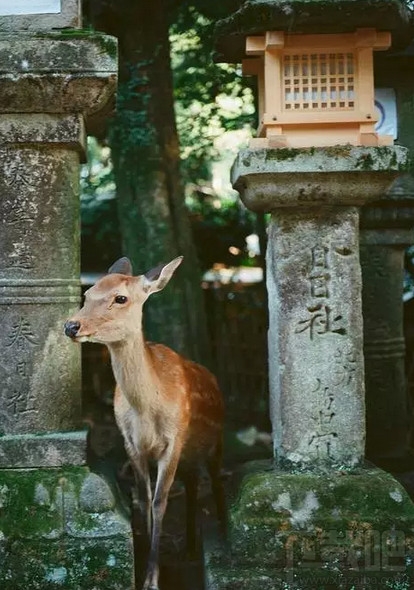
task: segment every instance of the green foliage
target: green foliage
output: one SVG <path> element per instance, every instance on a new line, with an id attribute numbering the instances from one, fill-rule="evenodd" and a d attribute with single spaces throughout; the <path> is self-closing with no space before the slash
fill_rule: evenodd
<path id="1" fill-rule="evenodd" d="M 81 174 L 81 191 L 82 221 L 88 226 L 92 224 L 96 217 L 96 208 L 101 207 L 100 203 L 107 203 L 115 197 L 115 184 L 113 170 L 110 158 L 110 151 L 108 147 L 102 146 L 94 137 L 88 137 L 87 152 L 87 163 L 82 167 Z"/>
<path id="2" fill-rule="evenodd" d="M 220 158 L 221 154 L 214 141 L 228 131 L 251 128 L 254 123 L 255 113 L 252 90 L 242 78 L 240 68 L 227 64 L 215 64 L 212 60 L 214 22 L 201 15 L 193 7 L 186 7 L 181 10 L 171 32 L 171 54 L 174 77 L 176 114 L 177 124 L 180 141 L 183 179 L 185 183 L 203 183 L 211 179 L 211 164 Z"/>
<path id="3" fill-rule="evenodd" d="M 404 292 L 408 294 L 414 292 L 414 245 L 407 248 L 405 255 L 405 265 L 404 263 L 405 268 L 404 281 Z"/>
<path id="4" fill-rule="evenodd" d="M 242 77 L 240 68 L 225 63 L 217 64 L 212 61 L 215 22 L 202 15 L 193 7 L 185 5 L 181 9 L 171 30 L 171 56 L 174 79 L 174 92 L 177 127 L 180 139 L 182 180 L 186 188 L 187 204 L 190 210 L 198 255 L 202 268 L 206 269 L 216 262 L 222 262 L 229 265 L 249 264 L 250 260 L 246 251 L 245 236 L 253 232 L 254 216 L 243 207 L 235 194 L 228 193 L 218 194 L 212 187 L 213 164 L 227 160 L 227 169 L 236 154 L 241 142 L 249 137 L 256 122 L 253 93 L 251 88 Z M 203 9 L 207 8 L 202 3 L 196 3 Z M 230 249 L 237 253 L 231 254 Z"/>
<path id="5" fill-rule="evenodd" d="M 92 271 L 100 271 L 111 263 L 120 253 L 120 236 L 115 197 L 115 183 L 109 148 L 98 143 L 96 139 L 89 137 L 87 149 L 88 159 L 81 171 L 81 203 L 82 237 L 81 256 L 83 270 Z"/>
<path id="6" fill-rule="evenodd" d="M 176 119 L 180 142 L 181 172 L 191 216 L 196 244 L 203 269 L 218 261 L 233 264 L 250 262 L 245 252 L 245 236 L 252 232 L 254 216 L 243 208 L 235 195 L 224 194 L 220 200 L 211 187 L 213 164 L 226 159 L 231 162 L 237 151 L 241 136 L 248 137 L 255 120 L 253 92 L 242 77 L 240 68 L 226 64 L 215 64 L 212 60 L 214 22 L 198 13 L 184 2 L 171 29 L 171 58 L 173 70 Z M 82 230 L 82 263 L 85 270 L 99 270 L 118 254 L 120 241 L 115 194 L 116 190 L 109 148 L 90 138 L 88 145 L 88 164 L 83 168 L 81 182 Z M 109 143 L 116 148 L 117 158 L 121 164 L 123 158 L 129 162 L 124 167 L 127 182 L 144 184 L 151 169 L 152 158 L 148 156 L 157 144 L 153 123 L 149 115 L 151 106 L 151 90 L 147 72 L 150 62 L 138 59 L 138 65 L 124 66 L 120 76 L 117 98 L 117 111 L 111 126 Z M 233 257 L 228 253 L 231 246 L 240 250 L 240 255 Z M 223 147 L 220 143 L 227 132 L 229 139 Z M 102 259 L 95 259 L 98 251 Z"/>

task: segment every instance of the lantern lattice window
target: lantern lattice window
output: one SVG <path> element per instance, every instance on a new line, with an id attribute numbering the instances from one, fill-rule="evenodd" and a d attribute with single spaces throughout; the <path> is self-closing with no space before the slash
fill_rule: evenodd
<path id="1" fill-rule="evenodd" d="M 353 110 L 355 106 L 354 74 L 355 60 L 353 53 L 315 53 L 311 54 L 285 54 L 283 68 L 284 109 L 302 110 L 311 109 L 340 109 Z"/>
<path id="2" fill-rule="evenodd" d="M 357 145 L 375 145 L 392 143 L 392 137 L 380 137 L 375 133 L 376 115 L 374 102 L 373 49 L 387 49 L 390 45 L 390 33 L 379 33 L 372 29 L 359 29 L 355 33 L 336 35 L 289 35 L 282 32 L 269 32 L 260 37 L 247 37 L 246 53 L 255 59 L 244 60 L 244 73 L 258 75 L 260 123 L 258 133 L 261 140 L 252 140 L 258 145 L 302 147 L 346 143 Z"/>

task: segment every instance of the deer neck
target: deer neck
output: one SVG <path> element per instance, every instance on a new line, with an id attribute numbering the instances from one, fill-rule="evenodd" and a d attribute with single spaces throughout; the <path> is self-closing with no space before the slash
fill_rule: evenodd
<path id="1" fill-rule="evenodd" d="M 136 331 L 133 337 L 124 342 L 108 345 L 115 379 L 123 394 L 131 405 L 141 412 L 151 407 L 154 401 L 154 390 L 156 390 L 156 382 L 154 372 L 149 359 L 148 347 L 141 329 Z"/>

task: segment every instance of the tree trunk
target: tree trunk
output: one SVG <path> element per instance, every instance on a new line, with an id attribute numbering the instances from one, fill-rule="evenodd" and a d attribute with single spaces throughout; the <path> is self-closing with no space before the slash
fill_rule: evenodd
<path id="1" fill-rule="evenodd" d="M 203 297 L 200 285 L 200 273 L 180 179 L 179 145 L 175 122 L 168 24 L 164 0 L 132 0 L 104 2 L 97 3 L 102 11 L 96 25 L 119 38 L 119 83 L 117 113 L 111 125 L 110 138 L 117 189 L 118 206 L 124 253 L 132 259 L 135 272 L 140 274 L 162 262 L 166 262 L 179 255 L 184 255 L 184 262 L 163 293 L 154 295 L 146 305 L 145 327 L 148 338 L 167 344 L 198 361 L 209 362 L 207 330 Z"/>

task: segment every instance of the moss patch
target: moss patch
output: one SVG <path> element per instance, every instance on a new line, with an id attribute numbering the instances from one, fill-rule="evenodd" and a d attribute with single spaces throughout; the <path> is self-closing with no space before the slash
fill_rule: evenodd
<path id="1" fill-rule="evenodd" d="M 296 148 L 278 148 L 246 149 L 241 152 L 234 166 L 234 170 L 241 169 L 250 169 L 245 173 L 265 173 L 271 171 L 275 173 L 285 172 L 294 173 L 295 171 L 308 173 L 313 172 L 331 172 L 347 174 L 358 172 L 388 173 L 403 172 L 407 170 L 409 165 L 409 160 L 406 149 L 400 146 L 394 146 L 364 147 L 347 144 L 343 145 L 320 147 Z"/>
<path id="2" fill-rule="evenodd" d="M 207 567 L 209 588 L 216 590 L 361 590 L 408 590 L 412 589 L 413 572 L 409 570 L 405 573 L 377 571 L 378 572 L 343 571 L 339 570 L 333 573 L 322 569 L 311 569 L 297 568 L 290 570 L 276 570 L 272 568 L 256 566 L 247 568 L 237 567 L 229 561 L 225 563 L 219 562 L 214 557 L 209 560 Z"/>
<path id="3" fill-rule="evenodd" d="M 252 519 L 261 518 L 273 523 L 280 520 L 286 525 L 286 513 L 293 514 L 303 506 L 309 493 L 315 494 L 318 506 L 310 526 L 321 525 L 347 526 L 350 521 L 365 521 L 374 526 L 389 527 L 399 523 L 409 529 L 414 525 L 414 505 L 398 482 L 388 474 L 379 470 L 361 470 L 349 475 L 342 471 L 321 475 L 310 473 L 295 474 L 276 472 L 259 473 L 250 475 L 243 480 L 236 506 L 233 510 L 233 521 L 245 518 Z M 276 507 L 280 496 L 289 497 L 290 508 L 285 509 Z M 296 529 L 295 520 L 290 517 L 290 528 Z"/>
<path id="4" fill-rule="evenodd" d="M 310 543 L 314 551 L 322 551 L 327 535 L 331 535 L 335 541 L 330 555 L 324 559 L 325 566 L 335 562 L 347 563 L 350 559 L 350 553 L 364 557 L 364 548 L 367 542 L 373 542 L 378 538 L 380 543 L 391 543 L 396 530 L 401 535 L 398 539 L 403 548 L 399 556 L 403 560 L 406 555 L 411 555 L 414 547 L 413 525 L 414 521 L 414 506 L 402 487 L 389 475 L 379 470 L 360 469 L 351 474 L 341 471 L 322 474 L 308 473 L 294 474 L 271 471 L 251 474 L 244 478 L 240 487 L 239 495 L 230 512 L 230 533 L 234 555 L 243 563 L 272 563 L 282 567 L 286 564 L 288 546 L 292 545 L 292 558 L 300 561 L 304 547 L 303 543 Z"/>
<path id="5" fill-rule="evenodd" d="M 91 472 L 85 467 L 63 467 L 65 468 L 0 470 L 0 589 L 5 590 L 46 590 L 58 588 L 90 590 L 94 589 L 123 590 L 130 588 L 133 568 L 132 548 L 130 527 L 118 514 L 109 509 L 101 513 L 84 512 L 80 500 L 81 492 Z"/>
<path id="6" fill-rule="evenodd" d="M 295 473 L 276 471 L 270 461 L 256 461 L 243 466 L 240 475 L 238 496 L 233 500 L 230 515 L 230 547 L 208 538 L 205 543 L 206 580 L 209 590 L 361 590 L 373 589 L 408 590 L 413 587 L 413 538 L 414 506 L 401 486 L 389 475 L 377 469 L 359 467 L 351 471 L 319 469 L 312 472 L 299 471 Z"/>
<path id="7" fill-rule="evenodd" d="M 0 529 L 6 537 L 41 537 L 52 534 L 56 535 L 63 530 L 62 499 L 59 495 L 59 490 L 65 489 L 70 484 L 78 495 L 83 480 L 90 471 L 85 467 L 72 467 L 63 469 L 56 469 L 0 470 Z"/>
<path id="8" fill-rule="evenodd" d="M 68 41 L 76 40 L 89 41 L 95 44 L 100 48 L 100 52 L 107 55 L 113 59 L 117 59 L 118 53 L 118 46 L 116 38 L 90 29 L 63 29 L 59 31 L 43 32 L 36 33 L 35 37 L 45 39 Z"/>
<path id="9" fill-rule="evenodd" d="M 6 545 L 6 551 L 1 563 L 0 584 L 2 590 L 53 590 L 57 589 L 74 590 L 96 590 L 125 590 L 131 588 L 132 557 L 131 552 L 127 550 L 123 540 L 113 540 L 101 539 L 99 542 L 81 539 L 71 540 L 67 539 L 58 543 L 43 541 L 30 542 L 24 541 L 15 541 Z"/>

